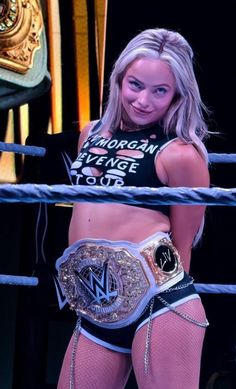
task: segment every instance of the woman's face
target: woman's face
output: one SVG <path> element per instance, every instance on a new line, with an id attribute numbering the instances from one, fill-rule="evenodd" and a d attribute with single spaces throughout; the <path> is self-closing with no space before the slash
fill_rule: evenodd
<path id="1" fill-rule="evenodd" d="M 145 57 L 136 60 L 129 66 L 122 81 L 121 90 L 121 101 L 126 114 L 129 117 L 123 117 L 138 125 L 144 125 L 158 121 L 162 119 L 166 113 L 176 92 L 176 85 L 174 76 L 167 62 L 165 62 L 159 59 L 145 58 Z"/>

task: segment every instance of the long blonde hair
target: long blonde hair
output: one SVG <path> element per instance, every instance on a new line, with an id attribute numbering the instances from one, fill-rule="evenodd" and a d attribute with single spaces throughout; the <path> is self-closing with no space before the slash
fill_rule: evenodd
<path id="1" fill-rule="evenodd" d="M 128 67 L 135 60 L 142 57 L 147 57 L 164 60 L 168 63 L 174 75 L 176 83 L 176 94 L 166 114 L 161 123 L 166 134 L 174 134 L 184 142 L 189 143 L 194 143 L 207 162 L 208 156 L 203 140 L 208 136 L 208 129 L 202 112 L 209 113 L 201 98 L 193 67 L 193 53 L 192 49 L 184 37 L 177 32 L 161 28 L 154 28 L 145 30 L 133 38 L 121 53 L 115 63 L 110 78 L 109 96 L 106 108 L 102 118 L 100 130 L 105 126 L 114 132 L 118 126 L 122 118 L 122 107 L 120 95 L 120 90 L 122 81 Z"/>

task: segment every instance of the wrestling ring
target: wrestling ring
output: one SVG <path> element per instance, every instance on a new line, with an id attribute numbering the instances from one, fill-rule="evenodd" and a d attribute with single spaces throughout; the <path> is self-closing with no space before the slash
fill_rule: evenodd
<path id="1" fill-rule="evenodd" d="M 175 204 L 189 205 L 226 206 L 236 206 L 236 188 L 227 189 L 223 188 L 189 188 L 185 187 L 171 188 L 165 187 L 159 188 L 115 187 L 101 187 L 61 185 L 29 184 L 0 184 L 0 203 L 57 203 L 61 202 L 65 203 L 80 202 L 108 202 L 130 204 L 147 204 L 177 205 Z M 46 153 L 46 149 L 42 147 L 32 146 L 25 146 L 17 144 L 0 142 L 0 151 L 11 152 L 40 157 L 43 157 Z M 4 284 L 24 286 L 37 286 L 39 282 L 38 277 L 33 277 L 9 275 L 0 274 L 0 284 Z M 194 285 L 199 293 L 216 293 L 236 294 L 236 285 L 212 284 L 196 284 Z M 209 163 L 236 163 L 236 154 L 225 154 L 209 153 Z"/>
<path id="2" fill-rule="evenodd" d="M 31 184 L 0 184 L 0 203 L 44 203 L 48 204 L 59 203 L 90 202 L 107 202 L 129 204 L 147 204 L 177 205 L 175 204 L 190 205 L 225 206 L 236 206 L 236 188 L 227 189 L 218 187 L 208 188 L 189 188 L 185 187 L 171 188 L 165 187 L 159 188 L 115 187 L 81 186 L 61 185 Z M 39 157 L 44 157 L 47 151 L 42 147 L 20 145 L 0 142 L 0 151 L 17 153 Z M 236 284 L 212 284 L 195 283 L 196 290 L 200 293 L 211 294 L 227 294 L 236 295 Z M 0 274 L 0 284 L 7 285 L 37 287 L 41 281 L 36 277 L 23 276 Z M 230 163 L 236 163 L 236 154 L 223 154 L 209 153 L 209 162 L 225 164 Z"/>

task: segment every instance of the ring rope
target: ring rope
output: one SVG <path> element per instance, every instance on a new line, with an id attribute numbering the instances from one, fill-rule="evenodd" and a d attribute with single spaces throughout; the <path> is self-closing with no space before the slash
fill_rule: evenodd
<path id="1" fill-rule="evenodd" d="M 225 294 L 236 294 L 236 285 L 214 284 L 210 284 L 194 283 L 195 287 L 198 293 Z M 39 283 L 39 279 L 36 277 L 18 276 L 6 275 L 0 274 L 0 284 L 5 284 L 23 286 L 37 286 Z"/>
<path id="2" fill-rule="evenodd" d="M 39 281 L 37 277 L 19 276 L 8 275 L 0 274 L 0 284 L 5 284 L 23 286 L 36 286 L 38 285 Z"/>
<path id="3" fill-rule="evenodd" d="M 231 285 L 221 284 L 209 284 L 197 283 L 193 285 L 195 285 L 197 292 L 202 293 L 222 294 L 236 294 L 236 284 Z"/>
<path id="4" fill-rule="evenodd" d="M 11 152 L 13 152 L 28 155 L 41 157 L 45 156 L 46 152 L 46 149 L 42 147 L 34 146 L 27 146 L 18 144 L 10 143 L 0 142 L 0 151 Z"/>
<path id="5" fill-rule="evenodd" d="M 236 154 L 218 153 L 208 153 L 209 161 L 211 163 L 236 163 Z"/>
<path id="6" fill-rule="evenodd" d="M 159 188 L 137 187 L 112 187 L 69 185 L 64 185 L 28 184 L 2 184 L 0 187 L 0 202 L 7 203 L 23 202 L 24 203 L 53 203 L 62 202 L 66 203 L 71 202 L 106 202 L 131 204 L 168 205 L 181 204 L 190 205 L 194 204 L 236 206 L 236 188 L 227 189 L 223 188 L 210 188 L 200 187 L 196 188 L 182 187 L 175 188 L 165 187 Z"/>

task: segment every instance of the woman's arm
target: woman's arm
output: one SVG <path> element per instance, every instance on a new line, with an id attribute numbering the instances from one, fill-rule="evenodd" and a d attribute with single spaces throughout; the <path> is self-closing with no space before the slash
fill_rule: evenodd
<path id="1" fill-rule="evenodd" d="M 209 187 L 209 171 L 206 163 L 200 154 L 194 146 L 189 144 L 184 144 L 180 141 L 176 141 L 169 145 L 163 152 L 161 156 L 161 160 L 166 176 L 166 184 L 170 187 Z M 173 242 L 179 253 L 185 269 L 185 271 L 189 272 L 190 264 L 192 243 L 197 233 L 203 219 L 206 207 L 197 205 L 189 206 L 191 205 L 177 205 L 175 206 L 171 206 L 170 217 L 172 237 Z"/>

